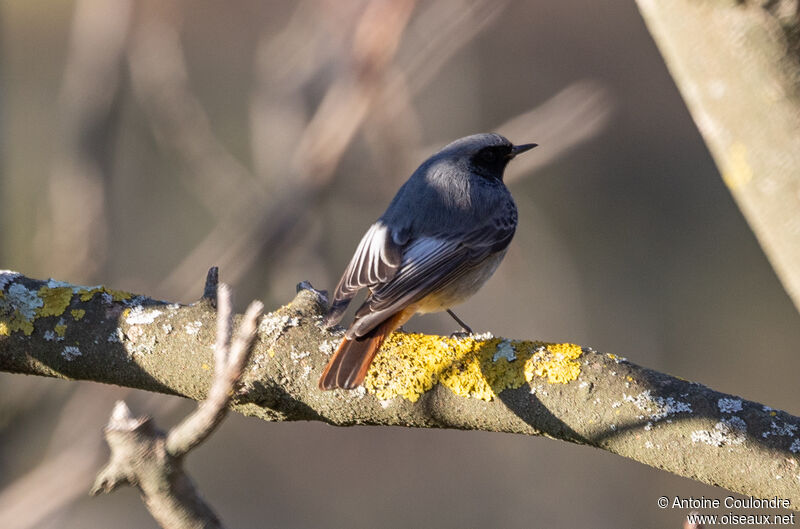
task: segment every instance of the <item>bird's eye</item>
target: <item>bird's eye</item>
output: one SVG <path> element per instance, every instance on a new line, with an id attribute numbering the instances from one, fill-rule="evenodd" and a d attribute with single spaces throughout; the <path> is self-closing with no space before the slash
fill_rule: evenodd
<path id="1" fill-rule="evenodd" d="M 494 163 L 497 159 L 497 154 L 494 150 L 488 149 L 481 152 L 480 156 L 482 161 L 488 163 Z"/>

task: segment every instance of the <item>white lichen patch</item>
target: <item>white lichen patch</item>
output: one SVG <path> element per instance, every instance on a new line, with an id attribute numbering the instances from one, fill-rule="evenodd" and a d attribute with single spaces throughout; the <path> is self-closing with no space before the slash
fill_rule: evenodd
<path id="1" fill-rule="evenodd" d="M 493 362 L 497 362 L 497 361 L 502 358 L 510 362 L 514 362 L 517 358 L 516 353 L 510 341 L 506 339 L 497 344 L 497 349 L 493 357 Z"/>
<path id="2" fill-rule="evenodd" d="M 718 407 L 721 413 L 736 413 L 742 411 L 742 400 L 734 398 L 719 398 L 718 401 Z"/>
<path id="3" fill-rule="evenodd" d="M 690 403 L 677 400 L 672 397 L 651 396 L 651 390 L 646 390 L 636 396 L 623 394 L 623 400 L 632 403 L 638 408 L 646 413 L 649 419 L 656 422 L 667 418 L 675 414 L 682 413 L 692 413 L 692 408 Z"/>
<path id="4" fill-rule="evenodd" d="M 167 335 L 168 335 L 172 332 L 173 328 L 174 327 L 170 324 L 168 323 L 162 325 L 162 331 Z"/>
<path id="5" fill-rule="evenodd" d="M 127 355 L 130 359 L 135 356 L 143 356 L 147 355 L 152 354 L 154 350 L 153 348 L 154 342 L 148 340 L 147 342 L 134 344 L 127 347 Z"/>
<path id="6" fill-rule="evenodd" d="M 71 361 L 78 357 L 82 355 L 82 354 L 79 348 L 75 346 L 65 346 L 60 355 L 67 361 Z"/>
<path id="7" fill-rule="evenodd" d="M 267 315 L 260 320 L 259 327 L 259 331 L 271 339 L 273 343 L 289 328 L 297 326 L 300 322 L 299 318 L 286 315 L 281 316 Z"/>
<path id="8" fill-rule="evenodd" d="M 51 288 L 63 288 L 65 287 L 74 288 L 74 285 L 71 284 L 63 281 L 57 280 L 51 278 L 46 282 L 47 287 Z"/>
<path id="9" fill-rule="evenodd" d="M 792 453 L 796 453 L 800 452 L 800 439 L 794 439 L 794 440 L 790 446 L 789 449 Z"/>
<path id="10" fill-rule="evenodd" d="M 485 333 L 475 334 L 471 335 L 471 338 L 477 341 L 484 341 L 492 339 L 496 337 L 490 332 L 483 332 Z"/>
<path id="11" fill-rule="evenodd" d="M 3 290 L 6 286 L 8 284 L 21 275 L 17 272 L 9 270 L 0 270 L 0 290 Z"/>
<path id="12" fill-rule="evenodd" d="M 693 443 L 701 442 L 713 446 L 722 447 L 728 445 L 735 445 L 742 444 L 746 439 L 747 426 L 744 420 L 739 417 L 733 416 L 724 418 L 715 425 L 713 430 L 696 430 L 691 433 L 691 438 Z"/>
<path id="13" fill-rule="evenodd" d="M 190 322 L 186 323 L 184 327 L 185 332 L 190 335 L 195 335 L 199 332 L 202 327 L 202 321 L 197 320 Z"/>
<path id="14" fill-rule="evenodd" d="M 294 347 L 293 345 L 291 348 L 290 354 L 290 358 L 294 361 L 296 362 L 302 359 L 310 356 L 311 354 L 310 352 L 306 351 L 297 352 Z"/>
<path id="15" fill-rule="evenodd" d="M 311 366 L 305 366 L 301 374 L 300 373 L 301 378 L 306 379 L 310 374 L 312 370 Z"/>
<path id="16" fill-rule="evenodd" d="M 793 437 L 796 433 L 798 428 L 797 425 L 792 424 L 784 422 L 781 424 L 774 420 L 771 420 L 770 430 L 762 433 L 762 438 L 767 438 L 771 436 L 789 436 Z"/>
<path id="17" fill-rule="evenodd" d="M 159 310 L 147 310 L 141 306 L 134 306 L 129 312 L 126 318 L 126 322 L 130 325 L 137 325 L 150 324 L 154 322 L 157 317 L 163 313 Z"/>
<path id="18" fill-rule="evenodd" d="M 650 441 L 649 440 L 644 443 L 644 447 L 650 449 L 654 448 L 654 444 Z"/>
<path id="19" fill-rule="evenodd" d="M 0 303 L 7 305 L 6 310 L 16 311 L 24 318 L 30 321 L 34 319 L 37 309 L 43 306 L 43 301 L 35 290 L 30 290 L 20 283 L 14 283 L 9 288 L 5 297 Z M 4 308 L 0 305 L 0 309 Z"/>
<path id="20" fill-rule="evenodd" d="M 320 352 L 328 356 L 332 355 L 335 351 L 338 346 L 339 341 L 331 340 L 323 340 L 320 344 L 318 348 Z"/>
<path id="21" fill-rule="evenodd" d="M 266 366 L 268 359 L 267 355 L 263 354 L 255 354 L 250 361 L 250 371 L 253 372 L 263 370 Z"/>

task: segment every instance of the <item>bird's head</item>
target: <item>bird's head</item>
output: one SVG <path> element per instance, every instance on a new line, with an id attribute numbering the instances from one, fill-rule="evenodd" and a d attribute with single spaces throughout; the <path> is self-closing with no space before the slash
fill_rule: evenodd
<path id="1" fill-rule="evenodd" d="M 514 145 L 507 138 L 495 133 L 482 133 L 461 138 L 449 144 L 431 158 L 437 161 L 455 165 L 487 179 L 494 179 L 502 181 L 505 168 L 509 161 L 518 155 L 527 151 L 537 146 L 537 144 L 528 144 Z"/>

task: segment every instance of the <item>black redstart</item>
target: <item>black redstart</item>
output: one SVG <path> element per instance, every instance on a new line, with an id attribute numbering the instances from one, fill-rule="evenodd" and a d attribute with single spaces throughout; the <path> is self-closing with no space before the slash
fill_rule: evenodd
<path id="1" fill-rule="evenodd" d="M 466 300 L 480 288 L 499 265 L 515 232 L 517 221 L 517 208 L 503 181 L 504 168 L 517 155 L 533 148 L 536 144 L 514 145 L 501 135 L 486 132 L 462 138 L 451 143 L 422 163 L 400 189 L 385 212 L 366 232 L 336 288 L 331 307 L 323 323 L 328 328 L 340 321 L 344 312 L 357 291 L 366 286 L 370 293 L 358 310 L 341 343 L 321 375 L 318 386 L 324 390 L 338 388 L 351 389 L 361 384 L 375 355 L 385 338 L 415 314 L 443 311 L 453 306 Z"/>

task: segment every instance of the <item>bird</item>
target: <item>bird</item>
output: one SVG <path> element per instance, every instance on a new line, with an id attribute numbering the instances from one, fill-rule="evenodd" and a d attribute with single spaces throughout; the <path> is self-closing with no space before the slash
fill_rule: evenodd
<path id="1" fill-rule="evenodd" d="M 368 288 L 368 295 L 350 323 L 340 344 L 322 372 L 318 385 L 321 390 L 353 389 L 361 385 L 374 358 L 385 338 L 408 321 L 414 314 L 447 311 L 466 333 L 473 331 L 449 309 L 473 295 L 492 275 L 503 258 L 516 230 L 518 214 L 515 203 L 503 180 L 505 166 L 516 156 L 538 146 L 534 143 L 515 145 L 498 133 L 482 133 L 463 137 L 449 144 L 423 162 L 400 188 L 384 213 L 369 228 L 359 243 L 334 292 L 330 307 L 321 324 L 328 330 L 339 323 L 353 298 L 361 289 Z"/>

